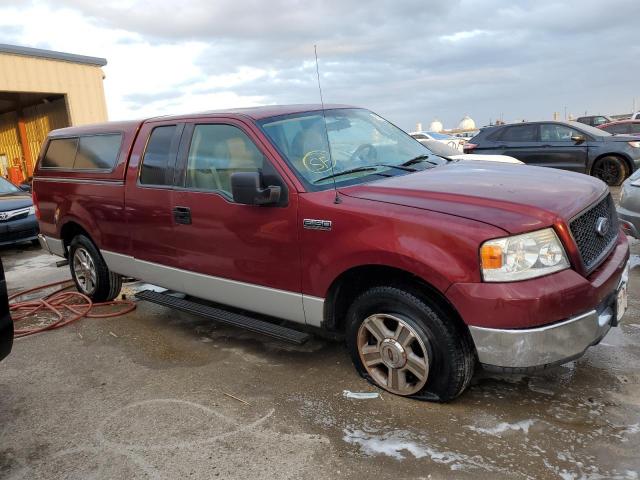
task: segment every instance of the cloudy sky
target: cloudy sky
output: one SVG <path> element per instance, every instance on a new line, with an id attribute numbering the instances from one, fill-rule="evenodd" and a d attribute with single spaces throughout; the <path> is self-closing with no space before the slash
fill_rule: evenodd
<path id="1" fill-rule="evenodd" d="M 409 130 L 438 118 L 451 128 L 467 113 L 481 126 L 503 115 L 505 120 L 551 118 L 553 112 L 588 113 L 629 113 L 634 101 L 640 110 L 640 48 L 639 35 L 640 3 L 636 0 L 519 1 L 413 0 L 370 1 L 354 0 L 325 1 L 279 0 L 185 0 L 181 2 L 162 0 L 73 0 L 14 1 L 0 0 L 0 42 L 108 58 L 105 85 L 111 120 L 153 115 L 275 103 L 317 103 L 318 97 L 312 46 L 318 44 L 325 102 L 364 105 Z"/>

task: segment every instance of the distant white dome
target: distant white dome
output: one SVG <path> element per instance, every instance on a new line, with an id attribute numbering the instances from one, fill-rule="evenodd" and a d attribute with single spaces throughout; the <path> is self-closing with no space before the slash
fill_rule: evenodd
<path id="1" fill-rule="evenodd" d="M 459 124 L 458 127 L 459 130 L 472 130 L 476 129 L 476 125 L 473 119 L 471 118 L 467 115 L 466 114 Z"/>
<path id="2" fill-rule="evenodd" d="M 430 131 L 440 133 L 443 129 L 443 124 L 439 120 L 435 119 L 430 123 L 429 130 Z"/>

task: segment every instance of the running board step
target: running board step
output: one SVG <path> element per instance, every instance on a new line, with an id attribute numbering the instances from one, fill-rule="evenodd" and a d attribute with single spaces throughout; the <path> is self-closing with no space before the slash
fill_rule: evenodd
<path id="1" fill-rule="evenodd" d="M 252 332 L 266 335 L 275 338 L 296 344 L 303 344 L 311 338 L 309 334 L 271 323 L 255 318 L 187 300 L 169 295 L 148 290 L 143 290 L 134 295 L 139 299 L 144 300 L 178 310 L 197 315 L 225 324 L 245 329 Z"/>

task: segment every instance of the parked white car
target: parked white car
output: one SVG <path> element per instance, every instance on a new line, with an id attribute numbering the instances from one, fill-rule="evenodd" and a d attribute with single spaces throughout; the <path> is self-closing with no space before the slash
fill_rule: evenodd
<path id="1" fill-rule="evenodd" d="M 466 143 L 466 139 L 455 137 L 451 135 L 436 132 L 426 131 L 411 132 L 410 134 L 412 137 L 420 141 L 427 140 L 437 141 L 454 149 L 456 149 L 462 152 L 464 143 Z"/>
<path id="2" fill-rule="evenodd" d="M 640 111 L 633 113 L 630 119 L 633 120 L 640 120 Z"/>
<path id="3" fill-rule="evenodd" d="M 438 141 L 430 140 L 425 140 L 417 139 L 436 155 L 458 160 L 473 160 L 490 161 L 506 163 L 521 164 L 525 164 L 514 157 L 503 155 L 479 154 L 467 154 L 461 153 L 456 149 L 450 147 Z"/>

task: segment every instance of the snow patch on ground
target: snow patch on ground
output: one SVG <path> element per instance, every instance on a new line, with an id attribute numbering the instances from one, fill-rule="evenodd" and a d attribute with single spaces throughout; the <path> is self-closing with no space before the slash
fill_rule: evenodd
<path id="1" fill-rule="evenodd" d="M 502 422 L 498 424 L 494 427 L 490 427 L 486 428 L 474 426 L 467 426 L 467 428 L 479 433 L 487 434 L 495 436 L 499 436 L 503 433 L 510 431 L 521 431 L 528 435 L 529 428 L 537 421 L 530 419 L 514 423 Z"/>
<path id="2" fill-rule="evenodd" d="M 376 430 L 370 431 L 348 427 L 343 430 L 344 434 L 343 439 L 346 443 L 359 446 L 362 453 L 369 456 L 384 455 L 401 461 L 411 456 L 417 459 L 428 459 L 435 463 L 446 465 L 453 471 L 477 469 L 487 472 L 502 472 L 506 474 L 506 470 L 497 467 L 487 462 L 479 455 L 471 456 L 461 453 L 438 449 L 423 442 L 424 437 L 420 435 L 418 442 L 410 432 L 402 430 L 397 430 L 385 433 L 380 433 Z"/>
<path id="3" fill-rule="evenodd" d="M 344 435 L 343 440 L 350 444 L 354 444 L 359 446 L 364 454 L 369 455 L 377 455 L 382 454 L 394 458 L 398 460 L 402 460 L 406 458 L 405 454 L 409 454 L 418 459 L 434 453 L 438 459 L 444 459 L 445 455 L 438 452 L 431 451 L 406 438 L 406 432 L 394 432 L 390 434 L 376 435 L 359 430 L 344 429 Z"/>

